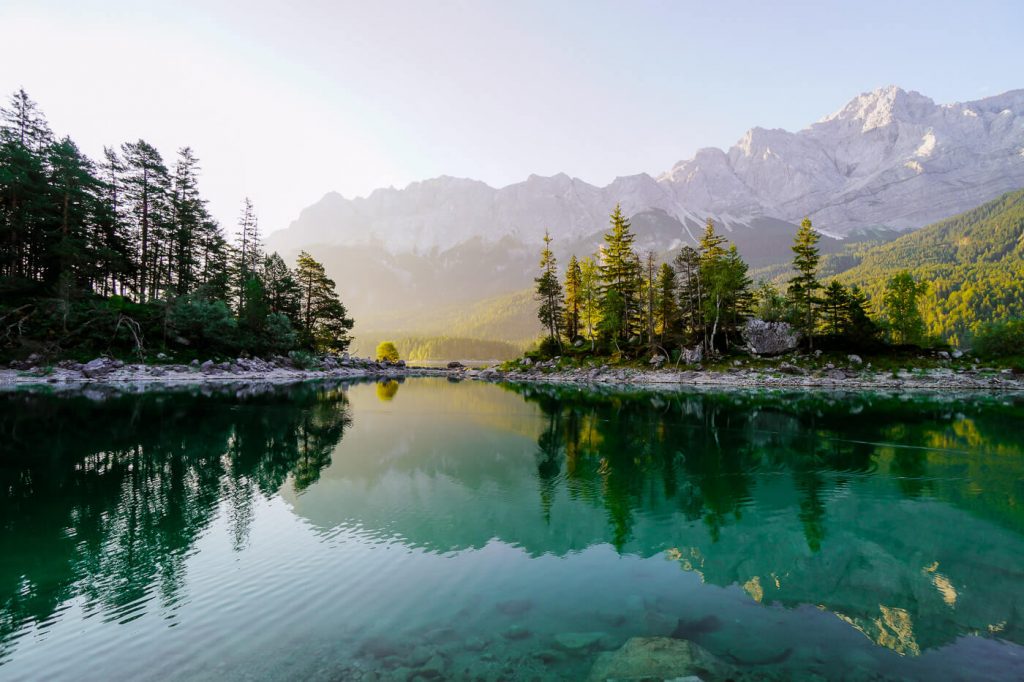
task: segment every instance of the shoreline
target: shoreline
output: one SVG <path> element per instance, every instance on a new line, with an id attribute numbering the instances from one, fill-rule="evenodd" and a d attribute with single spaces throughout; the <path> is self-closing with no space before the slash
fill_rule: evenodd
<path id="1" fill-rule="evenodd" d="M 394 380 L 419 377 L 430 377 L 503 383 L 606 387 L 615 386 L 663 389 L 700 387 L 713 388 L 771 388 L 827 390 L 942 391 L 1024 392 L 1024 376 L 1007 370 L 938 368 L 912 371 L 884 372 L 861 369 L 835 369 L 813 372 L 791 366 L 764 370 L 745 368 L 723 370 L 602 368 L 564 370 L 545 368 L 502 370 L 495 367 L 486 368 L 405 366 L 357 359 L 339 361 L 317 369 L 301 369 L 259 360 L 200 365 L 161 365 L 127 364 L 113 360 L 95 361 L 79 368 L 69 366 L 30 370 L 0 369 L 0 391 L 26 387 L 73 388 L 99 385 L 144 390 L 187 385 L 220 385 L 253 383 L 284 384 L 320 380 Z"/>
<path id="2" fill-rule="evenodd" d="M 971 370 L 933 369 L 913 371 L 899 370 L 894 377 L 891 372 L 834 369 L 814 372 L 804 370 L 791 374 L 779 369 L 766 371 L 750 369 L 716 370 L 653 369 L 609 368 L 544 371 L 540 370 L 524 370 L 502 371 L 494 369 L 466 372 L 467 378 L 515 383 L 555 384 L 566 386 L 598 386 L 621 385 L 633 387 L 672 388 L 705 387 L 716 388 L 769 388 L 851 390 L 907 390 L 940 390 L 1004 392 L 1024 392 L 1024 375 L 1015 374 L 1009 370 Z"/>

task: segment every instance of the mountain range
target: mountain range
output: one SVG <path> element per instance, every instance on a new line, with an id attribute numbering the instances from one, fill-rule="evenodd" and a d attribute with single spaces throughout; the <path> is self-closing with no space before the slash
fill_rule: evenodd
<path id="1" fill-rule="evenodd" d="M 890 86 L 854 97 L 847 105 L 799 132 L 754 127 L 727 151 L 707 147 L 657 177 L 641 174 L 617 178 L 605 188 L 562 174 L 549 177 L 532 176 L 522 182 L 497 189 L 477 180 L 443 177 L 413 183 L 403 189 L 379 189 L 364 198 L 346 199 L 333 191 L 303 211 L 288 228 L 269 235 L 268 246 L 288 255 L 315 248 L 357 319 L 357 329 L 445 332 L 421 320 L 430 308 L 473 303 L 530 286 L 544 229 L 550 229 L 559 256 L 593 254 L 601 240 L 610 210 L 619 202 L 633 221 L 639 250 L 651 250 L 664 257 L 683 244 L 695 243 L 707 217 L 715 220 L 754 268 L 788 261 L 794 225 L 807 215 L 824 235 L 822 250 L 831 254 L 858 240 L 884 240 L 981 204 L 1024 184 L 1024 89 L 965 103 L 937 104 L 922 94 Z M 420 320 L 413 329 L 402 326 L 413 312 Z"/>

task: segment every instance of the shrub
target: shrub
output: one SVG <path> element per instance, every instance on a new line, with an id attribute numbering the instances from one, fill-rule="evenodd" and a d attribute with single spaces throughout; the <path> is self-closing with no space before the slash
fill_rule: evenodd
<path id="1" fill-rule="evenodd" d="M 988 323 L 982 326 L 973 339 L 973 353 L 982 358 L 999 358 L 1024 355 L 1024 319 L 1017 319 Z"/>
<path id="2" fill-rule="evenodd" d="M 316 355 L 308 351 L 298 350 L 289 352 L 288 357 L 296 368 L 302 370 L 307 370 L 319 367 L 320 362 Z"/>
<path id="3" fill-rule="evenodd" d="M 383 341 L 376 347 L 376 357 L 378 361 L 398 362 L 399 358 L 399 353 L 394 343 L 390 341 Z"/>

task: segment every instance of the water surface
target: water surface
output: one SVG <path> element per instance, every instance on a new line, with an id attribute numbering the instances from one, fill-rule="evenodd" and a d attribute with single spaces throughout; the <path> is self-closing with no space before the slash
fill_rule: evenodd
<path id="1" fill-rule="evenodd" d="M 639 635 L 689 638 L 729 662 L 769 679 L 1022 679 L 1024 668 L 1024 398 L 785 392 L 595 392 L 415 379 L 404 383 L 196 389 L 128 396 L 92 388 L 76 396 L 14 391 L 0 396 L 0 679 L 413 679 L 584 679 L 597 655 Z"/>

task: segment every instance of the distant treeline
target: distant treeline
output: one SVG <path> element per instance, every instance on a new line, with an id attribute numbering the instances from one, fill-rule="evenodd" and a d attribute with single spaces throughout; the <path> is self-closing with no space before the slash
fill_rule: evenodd
<path id="1" fill-rule="evenodd" d="M 436 337 L 416 336 L 393 338 L 389 336 L 369 334 L 360 334 L 355 350 L 358 354 L 369 355 L 380 341 L 393 341 L 401 358 L 410 361 L 469 360 L 504 360 L 513 358 L 522 354 L 524 348 L 508 342 L 469 338 L 437 336 Z"/>
<path id="2" fill-rule="evenodd" d="M 142 140 L 105 148 L 101 162 L 88 158 L 69 137 L 55 137 L 41 111 L 22 89 L 0 111 L 0 358 L 36 352 L 52 357 L 69 354 L 132 353 L 145 357 L 158 351 L 197 353 L 279 353 L 294 349 L 343 350 L 348 346 L 351 322 L 321 264 L 303 252 L 293 271 L 278 254 L 263 251 L 255 210 L 248 198 L 243 203 L 236 236 L 232 241 L 209 213 L 199 190 L 200 163 L 192 149 L 183 146 L 169 166 L 155 147 Z"/>

